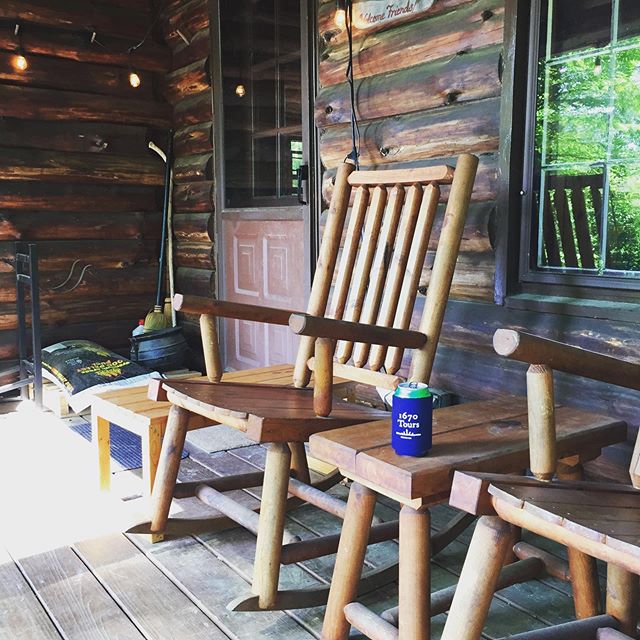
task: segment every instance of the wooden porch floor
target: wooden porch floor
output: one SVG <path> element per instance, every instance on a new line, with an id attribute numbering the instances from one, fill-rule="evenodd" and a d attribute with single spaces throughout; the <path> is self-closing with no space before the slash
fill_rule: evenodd
<path id="1" fill-rule="evenodd" d="M 0 418 L 0 467 L 2 516 L 0 528 L 0 639 L 36 640 L 41 638 L 182 640 L 276 638 L 284 640 L 318 638 L 323 616 L 323 607 L 283 612 L 232 613 L 225 606 L 235 596 L 248 592 L 256 538 L 240 529 L 149 544 L 144 536 L 127 536 L 118 532 L 145 507 L 140 500 L 121 500 L 116 494 L 135 492 L 140 482 L 131 472 L 116 473 L 114 493 L 108 497 L 95 492 L 92 447 L 68 428 L 69 420 L 60 420 L 28 410 Z M 550 578 L 508 588 L 495 596 L 485 638 L 496 638 L 573 619 L 572 600 L 566 584 Z M 211 471 L 222 475 L 262 466 L 265 449 L 255 446 L 210 454 L 191 446 L 190 457 L 182 462 L 181 480 L 194 480 L 211 475 Z M 432 589 L 444 588 L 456 582 L 472 535 L 470 530 L 433 559 Z M 339 531 L 340 520 L 306 504 L 289 515 L 288 528 L 304 538 Z M 330 582 L 334 558 L 327 557 L 284 568 L 281 587 L 310 586 Z M 397 559 L 397 543 L 388 541 L 369 548 L 366 564 L 372 568 Z M 380 611 L 396 604 L 397 586 L 391 585 L 362 598 L 373 610 Z M 376 511 L 384 520 L 397 517 L 397 504 L 381 498 Z M 453 513 L 448 506 L 433 509 L 434 528 L 440 528 Z M 434 639 L 439 639 L 445 616 L 434 618 Z M 537 539 L 537 543 L 562 557 L 563 548 Z M 346 498 L 348 488 L 338 485 L 332 491 Z M 195 508 L 191 500 L 180 505 L 190 512 Z"/>

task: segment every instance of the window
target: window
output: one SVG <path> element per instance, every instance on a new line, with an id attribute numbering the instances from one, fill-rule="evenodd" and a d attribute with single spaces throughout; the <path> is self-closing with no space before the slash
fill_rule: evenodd
<path id="1" fill-rule="evenodd" d="M 640 0 L 538 0 L 532 3 L 531 24 L 538 27 L 530 37 L 523 198 L 523 227 L 520 276 L 522 282 L 543 282 L 596 287 L 625 288 L 640 286 Z"/>

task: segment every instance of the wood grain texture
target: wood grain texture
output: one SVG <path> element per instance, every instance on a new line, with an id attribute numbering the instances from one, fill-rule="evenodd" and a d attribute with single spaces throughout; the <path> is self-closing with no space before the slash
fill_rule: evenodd
<path id="1" fill-rule="evenodd" d="M 226 635 L 174 584 L 152 564 L 123 535 L 113 535 L 79 543 L 75 547 L 83 561 L 89 566 L 125 613 L 135 619 L 146 636 L 166 640 L 182 637 L 212 640 L 226 640 Z"/>
<path id="2" fill-rule="evenodd" d="M 140 639 L 144 637 L 125 614 L 110 597 L 96 578 L 71 549 L 66 547 L 24 558 L 18 561 L 21 570 L 48 613 L 65 637 L 81 636 L 97 640 L 105 640 L 109 638 L 125 638 Z"/>

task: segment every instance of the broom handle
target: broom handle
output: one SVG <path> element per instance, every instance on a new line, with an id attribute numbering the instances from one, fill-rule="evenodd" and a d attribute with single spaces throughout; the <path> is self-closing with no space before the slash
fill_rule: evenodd
<path id="1" fill-rule="evenodd" d="M 168 254 L 167 259 L 170 299 L 172 300 L 175 293 L 173 245 L 173 208 L 172 203 L 173 181 L 173 170 L 171 170 L 170 175 L 169 206 L 168 210 L 167 223 L 168 244 L 167 248 Z M 171 315 L 172 327 L 177 327 L 177 313 L 172 303 L 171 306 Z"/>
<path id="2" fill-rule="evenodd" d="M 165 247 L 167 236 L 167 223 L 168 211 L 170 200 L 170 187 L 173 139 L 173 131 L 171 128 L 168 133 L 165 171 L 164 194 L 162 225 L 157 285 L 156 306 L 162 308 L 163 270 L 165 258 Z"/>

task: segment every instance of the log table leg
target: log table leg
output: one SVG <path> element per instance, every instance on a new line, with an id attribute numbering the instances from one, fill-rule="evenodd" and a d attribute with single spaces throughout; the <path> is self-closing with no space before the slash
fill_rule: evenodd
<path id="1" fill-rule="evenodd" d="M 511 525 L 497 517 L 484 516 L 478 522 L 467 555 L 445 626 L 441 640 L 479 640 L 483 629 L 506 552 L 513 539 L 513 534 Z"/>
<path id="2" fill-rule="evenodd" d="M 98 461 L 98 476 L 100 490 L 105 491 L 109 491 L 111 483 L 110 454 L 110 422 L 92 412 L 92 442 L 95 448 Z"/>
<path id="3" fill-rule="evenodd" d="M 344 614 L 344 607 L 355 600 L 361 575 L 377 496 L 375 492 L 364 486 L 354 482 L 351 487 L 341 534 L 321 636 L 322 640 L 348 640 L 350 625 Z"/>
<path id="4" fill-rule="evenodd" d="M 616 618 L 620 624 L 620 631 L 629 635 L 635 637 L 638 618 L 638 612 L 639 580 L 638 576 L 610 563 L 607 567 L 606 613 Z"/>
<path id="5" fill-rule="evenodd" d="M 252 587 L 253 593 L 259 597 L 258 605 L 262 609 L 272 608 L 276 604 L 284 530 L 291 455 L 291 451 L 286 443 L 271 443 L 267 452 L 260 511 Z"/>
<path id="6" fill-rule="evenodd" d="M 574 548 L 568 547 L 567 549 L 576 618 L 582 619 L 598 615 L 601 611 L 601 596 L 597 570 L 596 560 L 588 555 Z M 560 463 L 557 469 L 557 475 L 560 480 L 583 480 L 584 472 L 581 464 L 570 466 Z"/>
<path id="7" fill-rule="evenodd" d="M 158 541 L 166 527 L 186 436 L 189 415 L 188 411 L 172 404 L 169 414 L 164 439 L 162 445 L 155 481 L 152 492 L 152 514 L 151 531 Z"/>
<path id="8" fill-rule="evenodd" d="M 399 640 L 430 640 L 431 619 L 430 606 L 431 601 L 430 584 L 430 513 L 427 507 L 416 509 L 404 505 L 400 513 L 399 576 Z"/>
<path id="9" fill-rule="evenodd" d="M 151 422 L 141 436 L 142 473 L 143 479 L 143 495 L 151 496 L 155 479 L 161 451 L 163 430 L 162 425 Z"/>

